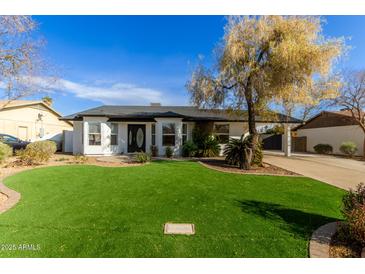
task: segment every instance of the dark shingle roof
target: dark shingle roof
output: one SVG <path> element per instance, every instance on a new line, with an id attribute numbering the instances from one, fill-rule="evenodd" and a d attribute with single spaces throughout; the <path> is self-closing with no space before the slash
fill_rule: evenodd
<path id="1" fill-rule="evenodd" d="M 154 118 L 165 117 L 175 117 L 182 118 L 186 121 L 247 121 L 247 114 L 244 110 L 241 115 L 234 113 L 230 113 L 226 111 L 218 109 L 213 110 L 201 109 L 190 106 L 123 106 L 106 105 L 90 109 L 67 116 L 61 118 L 64 120 L 80 120 L 86 116 L 100 116 L 107 117 L 112 121 L 133 120 L 154 120 Z M 268 119 L 263 119 L 258 116 L 256 120 L 258 122 L 278 122 L 301 123 L 301 120 L 278 113 L 276 113 L 276 118 Z"/>

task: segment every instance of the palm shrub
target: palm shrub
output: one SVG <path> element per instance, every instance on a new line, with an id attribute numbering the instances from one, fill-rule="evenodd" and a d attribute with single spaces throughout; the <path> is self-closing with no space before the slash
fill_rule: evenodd
<path id="1" fill-rule="evenodd" d="M 205 132 L 198 126 L 195 126 L 192 132 L 192 137 L 193 143 L 199 148 L 197 149 L 201 149 L 204 145 L 205 139 L 210 135 Z"/>
<path id="2" fill-rule="evenodd" d="M 228 143 L 226 145 L 224 150 L 224 154 L 226 162 L 231 165 L 239 166 L 240 169 L 247 169 L 251 161 L 252 155 L 252 150 L 250 146 L 250 140 L 249 136 L 246 136 L 242 135 L 240 139 L 232 138 L 230 138 Z"/>
<path id="3" fill-rule="evenodd" d="M 200 157 L 214 157 L 219 155 L 220 149 L 219 141 L 212 135 L 204 131 L 199 127 L 195 127 L 193 130 L 193 134 L 192 135 L 193 139 L 193 143 L 197 146 L 197 150 L 195 154 L 195 156 Z"/>
<path id="4" fill-rule="evenodd" d="M 4 143 L 0 142 L 0 163 L 3 163 L 8 157 L 12 156 L 13 152 L 13 149 L 8 145 Z"/>
<path id="5" fill-rule="evenodd" d="M 340 147 L 340 151 L 345 154 L 351 157 L 357 152 L 357 147 L 355 143 L 350 141 L 346 141 L 348 142 L 343 142 Z"/>
<path id="6" fill-rule="evenodd" d="M 198 150 L 200 155 L 203 157 L 214 157 L 219 156 L 220 148 L 219 142 L 213 135 L 210 135 L 206 136 L 203 142 L 202 147 Z"/>
<path id="7" fill-rule="evenodd" d="M 182 156 L 185 157 L 192 157 L 196 156 L 198 149 L 197 145 L 192 141 L 190 140 L 183 145 L 182 150 Z"/>

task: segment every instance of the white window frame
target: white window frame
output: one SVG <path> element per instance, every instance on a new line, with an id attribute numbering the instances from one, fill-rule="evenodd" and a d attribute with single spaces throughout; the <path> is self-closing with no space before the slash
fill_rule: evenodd
<path id="1" fill-rule="evenodd" d="M 184 145 L 188 140 L 188 125 L 187 123 L 183 123 L 182 126 L 182 145 Z M 184 127 L 185 126 L 186 131 L 184 134 Z M 185 143 L 184 140 L 184 136 L 185 138 Z"/>
<path id="2" fill-rule="evenodd" d="M 219 136 L 228 136 L 227 143 L 229 140 L 230 133 L 229 135 L 230 129 L 230 124 L 228 123 L 214 123 L 213 129 L 213 133 L 218 139 L 219 140 L 220 140 Z M 228 126 L 228 133 L 226 132 L 217 132 L 216 130 L 216 126 Z M 222 143 L 220 144 L 224 144 L 226 143 Z"/>
<path id="3" fill-rule="evenodd" d="M 119 124 L 117 123 L 110 123 L 111 136 L 110 143 L 111 146 L 117 146 L 118 144 L 118 136 Z M 112 144 L 112 136 L 116 136 L 116 143 L 114 144 Z M 113 133 L 113 124 L 116 128 L 116 133 Z"/>
<path id="4" fill-rule="evenodd" d="M 162 123 L 162 146 L 175 146 L 176 142 L 176 123 L 172 122 L 164 122 L 166 123 Z M 164 144 L 164 136 L 174 136 L 174 144 Z M 174 133 L 164 133 L 164 127 L 165 125 L 169 125 L 172 124 L 174 128 Z"/>
<path id="5" fill-rule="evenodd" d="M 89 122 L 88 125 L 88 145 L 91 146 L 101 146 L 101 123 L 99 122 Z M 100 144 L 90 144 L 90 135 L 100 135 Z M 92 128 L 89 126 L 94 124 L 98 124 L 99 126 L 100 132 L 90 132 L 90 128 Z"/>
<path id="6" fill-rule="evenodd" d="M 151 145 L 156 146 L 156 123 L 152 123 L 151 126 Z"/>

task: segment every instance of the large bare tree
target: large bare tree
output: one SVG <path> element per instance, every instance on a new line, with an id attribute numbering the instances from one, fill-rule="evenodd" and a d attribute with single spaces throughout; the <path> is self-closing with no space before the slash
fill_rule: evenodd
<path id="1" fill-rule="evenodd" d="M 363 154 L 365 158 L 365 70 L 346 72 L 345 71 L 344 76 L 343 85 L 341 89 L 340 94 L 334 101 L 335 105 L 339 106 L 349 111 L 356 122 L 360 127 L 364 133 L 364 139 Z"/>
<path id="2" fill-rule="evenodd" d="M 37 93 L 45 91 L 49 85 L 48 83 L 54 81 L 54 77 L 43 77 L 45 73 L 49 74 L 49 68 L 41 56 L 40 51 L 44 44 L 44 39 L 36 38 L 35 32 L 37 25 L 35 21 L 29 16 L 0 16 L 0 98 L 10 101 L 33 95 Z"/>
<path id="3" fill-rule="evenodd" d="M 249 132 L 252 136 L 251 147 L 254 152 L 258 142 L 258 134 L 256 128 L 256 117 L 268 112 L 268 103 L 275 101 L 286 100 L 305 101 L 315 84 L 314 75 L 318 75 L 321 79 L 330 73 L 333 61 L 341 54 L 344 44 L 342 39 L 325 39 L 321 33 L 321 19 L 317 17 L 277 16 L 237 16 L 229 17 L 222 43 L 217 49 L 217 62 L 213 69 L 207 69 L 200 64 L 187 84 L 187 88 L 190 93 L 192 103 L 200 107 L 213 108 L 227 108 L 241 113 L 242 109 L 247 109 Z M 335 88 L 338 84 L 329 82 L 324 85 L 329 89 Z"/>

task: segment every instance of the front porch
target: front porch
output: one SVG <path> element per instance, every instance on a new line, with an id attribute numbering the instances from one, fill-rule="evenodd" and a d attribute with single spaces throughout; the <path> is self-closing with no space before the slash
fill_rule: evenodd
<path id="1" fill-rule="evenodd" d="M 182 118 L 157 118 L 145 120 L 119 120 L 109 117 L 83 117 L 83 121 L 74 121 L 74 130 L 72 136 L 72 153 L 86 155 L 116 155 L 140 152 L 151 153 L 151 146 L 157 151 L 157 156 L 164 156 L 167 147 L 173 148 L 173 156 L 181 156 L 183 143 L 193 139 L 192 135 L 194 127 L 199 127 L 208 131 L 222 141 L 221 146 L 221 151 L 223 151 L 224 145 L 230 138 L 240 138 L 242 134 L 247 134 L 248 131 L 246 122 L 203 121 L 199 122 L 193 121 L 187 121 Z M 283 137 L 283 149 L 288 157 L 290 156 L 291 146 L 291 124 L 284 124 L 285 131 Z M 259 123 L 258 128 L 277 123 Z"/>
<path id="2" fill-rule="evenodd" d="M 148 121 L 141 121 L 137 120 L 129 121 L 117 121 L 103 117 L 85 117 L 83 121 L 76 121 L 74 125 L 73 142 L 73 154 L 96 155 L 114 155 L 141 152 L 151 153 L 151 146 L 155 146 L 158 151 L 158 155 L 164 155 L 166 147 L 171 147 L 174 151 L 174 155 L 180 155 L 183 142 L 191 139 L 193 123 L 189 122 L 183 122 L 181 118 L 158 118 Z"/>

